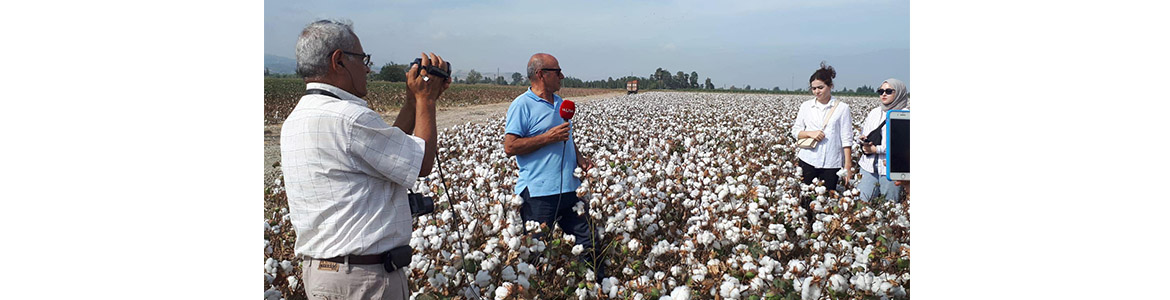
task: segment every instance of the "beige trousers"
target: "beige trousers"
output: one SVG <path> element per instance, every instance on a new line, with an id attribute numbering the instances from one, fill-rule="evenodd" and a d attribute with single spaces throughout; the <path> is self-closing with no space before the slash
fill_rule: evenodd
<path id="1" fill-rule="evenodd" d="M 382 265 L 360 265 L 337 263 L 306 258 L 302 263 L 304 286 L 308 299 L 317 300 L 362 299 L 408 299 L 410 293 L 406 276 L 402 268 L 388 274 Z"/>

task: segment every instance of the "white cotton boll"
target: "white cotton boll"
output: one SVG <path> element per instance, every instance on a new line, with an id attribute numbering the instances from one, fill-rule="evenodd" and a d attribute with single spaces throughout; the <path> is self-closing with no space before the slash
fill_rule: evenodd
<path id="1" fill-rule="evenodd" d="M 865 273 L 857 274 L 850 278 L 850 281 L 855 289 L 860 290 L 870 290 L 873 283 L 874 278 L 872 274 L 868 272 Z"/>
<path id="2" fill-rule="evenodd" d="M 580 201 L 575 204 L 573 208 L 573 209 L 576 213 L 580 214 L 584 214 L 585 212 L 585 205 L 583 201 Z"/>
<path id="3" fill-rule="evenodd" d="M 575 292 L 579 300 L 581 300 L 585 299 L 588 294 L 588 290 L 584 288 L 578 288 Z"/>
<path id="4" fill-rule="evenodd" d="M 566 234 L 563 236 L 563 240 L 567 243 L 570 244 L 574 244 L 575 242 L 575 235 L 570 234 Z"/>
<path id="5" fill-rule="evenodd" d="M 813 232 L 816 233 L 824 232 L 826 230 L 823 222 L 822 222 L 818 220 L 813 223 L 812 228 Z"/>
<path id="6" fill-rule="evenodd" d="M 814 269 L 812 273 L 813 275 L 817 277 L 822 278 L 827 277 L 828 273 L 827 269 L 823 267 L 819 267 L 815 269 Z"/>
<path id="7" fill-rule="evenodd" d="M 657 300 L 672 300 L 673 298 L 671 296 L 667 295 L 664 295 Z"/>
<path id="8" fill-rule="evenodd" d="M 715 240 L 715 237 L 713 233 L 709 232 L 703 232 L 697 238 L 699 243 L 703 245 L 708 245 Z"/>
<path id="9" fill-rule="evenodd" d="M 526 275 L 519 275 L 515 281 L 513 282 L 515 282 L 521 286 L 526 289 L 530 288 L 531 283 Z"/>
<path id="10" fill-rule="evenodd" d="M 691 293 L 691 289 L 687 286 L 683 286 L 675 287 L 672 291 L 670 295 L 671 299 L 676 300 L 690 300 Z"/>
<path id="11" fill-rule="evenodd" d="M 513 285 L 511 282 L 505 282 L 504 284 L 499 287 L 495 290 L 495 299 L 499 300 L 503 300 L 504 299 L 510 294 L 510 290 Z"/>
<path id="12" fill-rule="evenodd" d="M 746 262 L 742 265 L 741 269 L 746 272 L 753 272 L 758 271 L 758 266 L 749 261 L 750 262 Z"/>
<path id="13" fill-rule="evenodd" d="M 540 223 L 535 221 L 526 221 L 524 224 L 525 229 L 529 231 L 534 231 L 538 228 L 540 228 Z"/>
<path id="14" fill-rule="evenodd" d="M 481 270 L 494 270 L 499 263 L 499 259 L 495 257 L 491 257 L 481 262 Z"/>
<path id="15" fill-rule="evenodd" d="M 801 295 L 802 300 L 812 300 L 819 299 L 821 294 L 821 290 L 820 286 L 812 284 L 813 278 L 805 278 L 802 284 Z"/>
<path id="16" fill-rule="evenodd" d="M 264 292 L 264 299 L 267 300 L 276 300 L 281 299 L 281 291 L 277 290 L 275 286 L 274 286 Z"/>
<path id="17" fill-rule="evenodd" d="M 521 241 L 519 237 L 511 237 L 507 242 L 508 247 L 509 245 L 509 249 L 515 250 L 519 250 Z"/>
<path id="18" fill-rule="evenodd" d="M 475 279 L 475 283 L 481 287 L 485 287 L 486 288 L 490 283 L 492 278 L 491 277 L 490 273 L 486 270 L 481 270 L 476 274 Z"/>
<path id="19" fill-rule="evenodd" d="M 290 290 L 295 291 L 299 285 L 299 280 L 294 276 L 289 276 L 285 279 L 288 281 L 288 286 Z"/>
<path id="20" fill-rule="evenodd" d="M 634 250 L 640 249 L 640 242 L 636 239 L 631 239 L 627 245 L 629 249 L 633 251 Z"/>
<path id="21" fill-rule="evenodd" d="M 427 281 L 431 286 L 436 287 L 441 287 L 445 286 L 448 282 L 449 281 L 447 277 L 442 273 L 438 273 L 433 277 L 431 278 Z"/>
<path id="22" fill-rule="evenodd" d="M 729 277 L 724 279 L 723 283 L 719 286 L 719 295 L 725 298 L 730 299 L 736 299 L 740 298 L 740 294 L 737 288 L 739 284 L 739 280 L 734 277 Z"/>
<path id="23" fill-rule="evenodd" d="M 829 279 L 831 289 L 838 292 L 842 292 L 849 288 L 849 284 L 848 280 L 840 274 L 833 274 Z"/>
<path id="24" fill-rule="evenodd" d="M 583 249 L 583 245 L 575 245 L 572 249 L 571 251 L 573 255 L 578 255 L 583 252 L 584 248 Z"/>
<path id="25" fill-rule="evenodd" d="M 279 267 L 278 263 L 275 259 L 271 258 L 267 258 L 265 262 L 264 267 L 266 272 L 270 274 L 276 274 Z"/>
<path id="26" fill-rule="evenodd" d="M 517 277 L 515 271 L 512 266 L 505 266 L 501 273 L 501 278 L 506 281 L 514 281 Z"/>
<path id="27" fill-rule="evenodd" d="M 585 277 L 586 281 L 595 281 L 596 279 L 596 275 L 592 269 L 587 269 L 586 272 Z"/>
<path id="28" fill-rule="evenodd" d="M 264 274 L 265 282 L 270 284 L 274 281 L 275 277 L 267 273 Z"/>
<path id="29" fill-rule="evenodd" d="M 509 197 L 509 202 L 512 206 L 517 207 L 518 207 L 522 206 L 523 202 L 523 198 L 518 195 L 513 195 Z"/>
<path id="30" fill-rule="evenodd" d="M 618 285 L 617 286 L 618 280 L 614 277 L 609 277 L 602 280 L 602 291 L 607 292 L 610 298 L 614 298 L 618 296 L 617 295 Z"/>

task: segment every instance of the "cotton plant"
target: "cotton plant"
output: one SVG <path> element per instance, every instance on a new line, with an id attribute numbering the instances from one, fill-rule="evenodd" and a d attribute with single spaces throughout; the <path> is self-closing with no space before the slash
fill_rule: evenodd
<path id="1" fill-rule="evenodd" d="M 831 192 L 819 181 L 802 185 L 790 131 L 799 104 L 812 97 L 803 95 L 741 95 L 649 92 L 581 103 L 573 124 L 577 148 L 596 163 L 596 168 L 571 170 L 582 182 L 576 193 L 583 201 L 569 208 L 591 222 L 587 226 L 601 237 L 593 250 L 603 254 L 608 269 L 603 279 L 577 258 L 590 253 L 578 238 L 558 228 L 520 220 L 521 198 L 513 193 L 518 175 L 514 159 L 504 154 L 500 139 L 504 117 L 456 126 L 440 133 L 439 169 L 415 183 L 415 190 L 436 198 L 436 213 L 416 218 L 409 242 L 415 252 L 408 270 L 411 289 L 421 295 L 506 298 L 591 298 L 697 299 L 785 295 L 820 298 L 836 295 L 846 298 L 883 297 L 909 298 L 910 203 L 868 203 L 856 201 L 857 191 Z M 856 115 L 877 106 L 875 97 L 836 97 L 849 103 Z M 279 209 L 266 214 L 266 236 L 276 236 L 271 229 L 287 226 Z M 277 258 L 275 282 L 288 282 Z M 855 135 L 860 129 L 860 120 L 853 120 Z"/>

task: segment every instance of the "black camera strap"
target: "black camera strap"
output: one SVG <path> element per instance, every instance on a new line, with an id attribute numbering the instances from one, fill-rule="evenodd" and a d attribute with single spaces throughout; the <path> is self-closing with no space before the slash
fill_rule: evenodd
<path id="1" fill-rule="evenodd" d="M 305 91 L 306 95 L 308 95 L 312 94 L 321 95 L 338 99 L 340 100 L 341 98 L 335 94 L 331 92 L 321 89 L 309 89 Z"/>

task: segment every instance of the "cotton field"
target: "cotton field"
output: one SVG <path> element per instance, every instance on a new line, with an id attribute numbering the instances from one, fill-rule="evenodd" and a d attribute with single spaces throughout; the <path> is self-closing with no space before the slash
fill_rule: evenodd
<path id="1" fill-rule="evenodd" d="M 523 235 L 525 225 L 532 231 L 551 231 L 534 223 L 524 224 L 519 217 L 520 197 L 511 193 L 518 175 L 515 160 L 505 155 L 502 144 L 504 119 L 457 126 L 440 134 L 440 163 L 445 185 L 437 172 L 419 180 L 415 188 L 436 197 L 436 213 L 417 218 L 410 245 L 416 250 L 408 272 L 414 298 L 577 299 L 825 299 L 838 297 L 870 299 L 909 298 L 910 283 L 909 201 L 894 203 L 879 199 L 871 203 L 856 201 L 857 189 L 830 192 L 818 184 L 801 185 L 790 129 L 799 104 L 812 96 L 653 92 L 579 103 L 572 127 L 579 149 L 598 165 L 587 172 L 575 171 L 584 181 L 576 193 L 589 204 L 574 207 L 587 216 L 602 237 L 599 247 L 607 264 L 606 278 L 600 278 L 576 259 L 573 237 L 554 228 L 542 241 Z M 279 208 L 266 209 L 265 278 L 266 297 L 304 297 L 298 281 L 299 266 L 291 256 L 291 228 Z M 865 113 L 878 104 L 876 98 L 837 97 L 850 104 L 857 137 Z M 278 186 L 267 191 L 274 203 L 284 203 Z M 799 204 L 802 199 L 811 200 L 812 219 Z"/>

